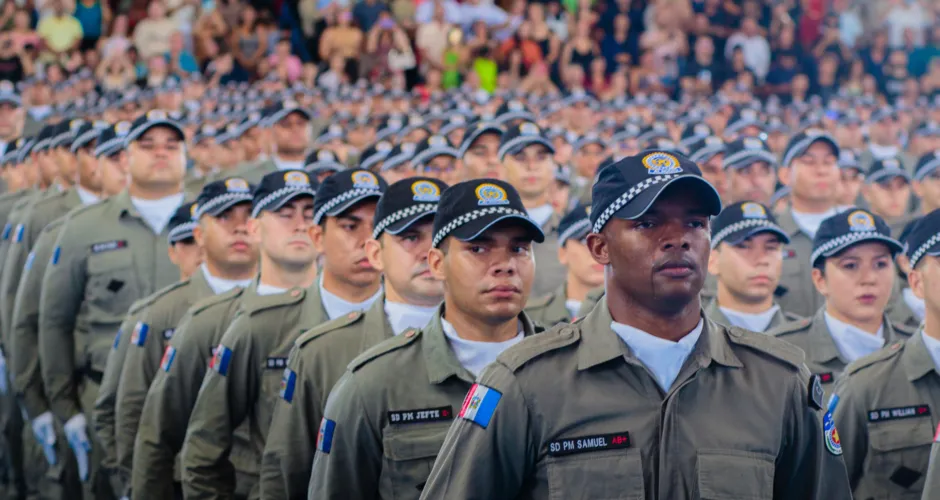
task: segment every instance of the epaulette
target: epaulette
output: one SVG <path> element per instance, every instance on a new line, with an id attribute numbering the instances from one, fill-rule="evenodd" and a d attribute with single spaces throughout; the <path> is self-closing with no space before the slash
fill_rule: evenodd
<path id="1" fill-rule="evenodd" d="M 525 309 L 541 308 L 545 307 L 552 301 L 554 297 L 553 292 L 543 296 L 530 299 L 526 305 L 525 304 Z"/>
<path id="2" fill-rule="evenodd" d="M 780 326 L 785 326 L 791 323 L 806 319 L 806 318 L 790 312 L 782 311 L 783 318 L 788 322 Z"/>
<path id="3" fill-rule="evenodd" d="M 421 336 L 422 330 L 418 329 L 409 329 L 394 337 L 378 344 L 365 351 L 350 362 L 346 367 L 351 371 L 355 372 L 363 366 L 372 361 L 388 353 L 404 347 L 416 341 Z"/>
<path id="4" fill-rule="evenodd" d="M 105 200 L 102 202 L 79 206 L 71 210 L 67 215 L 67 221 L 83 215 L 91 211 L 97 211 L 102 209 L 106 207 L 110 203 L 105 203 L 109 200 Z"/>
<path id="5" fill-rule="evenodd" d="M 580 327 L 576 325 L 560 324 L 545 332 L 528 337 L 500 355 L 497 359 L 507 366 L 513 372 L 520 368 L 529 361 L 533 360 L 546 353 L 574 344 L 580 340 Z"/>
<path id="6" fill-rule="evenodd" d="M 243 301 L 241 308 L 241 312 L 250 316 L 266 310 L 296 304 L 302 302 L 306 296 L 306 291 L 301 289 L 295 289 L 284 293 L 280 293 L 269 295 L 253 295 L 250 300 Z"/>
<path id="7" fill-rule="evenodd" d="M 138 300 L 133 303 L 128 310 L 128 315 L 136 315 L 139 313 L 151 303 L 147 300 L 151 297 L 148 296 Z"/>
<path id="8" fill-rule="evenodd" d="M 29 190 L 21 190 L 19 191 L 11 192 L 0 194 L 0 204 L 14 202 L 22 197 L 30 194 Z"/>
<path id="9" fill-rule="evenodd" d="M 812 322 L 812 318 L 804 318 L 781 325 L 778 327 L 771 330 L 768 336 L 772 336 L 776 337 L 785 335 L 803 330 L 809 327 Z"/>
<path id="10" fill-rule="evenodd" d="M 143 308 L 151 306 L 158 300 L 174 290 L 189 284 L 189 279 L 179 281 L 165 287 L 137 301 L 132 307 L 133 310 L 134 305 L 140 304 L 140 307 L 137 312 L 140 312 Z"/>
<path id="11" fill-rule="evenodd" d="M 725 327 L 728 333 L 727 337 L 730 342 L 757 350 L 788 363 L 799 370 L 805 364 L 805 355 L 803 351 L 797 347 L 789 343 L 766 334 L 753 332 L 737 327 Z"/>
<path id="12" fill-rule="evenodd" d="M 200 313 L 215 305 L 231 301 L 241 296 L 245 289 L 241 287 L 237 287 L 223 293 L 203 298 L 195 302 L 188 312 L 193 315 Z"/>
<path id="13" fill-rule="evenodd" d="M 913 328 L 905 324 L 891 323 L 890 322 L 890 326 L 903 336 L 908 338 L 916 334 L 919 329 L 919 325 Z"/>
<path id="14" fill-rule="evenodd" d="M 327 333 L 344 328 L 357 322 L 366 315 L 360 311 L 355 311 L 321 324 L 305 332 L 295 340 L 295 344 L 298 348 L 302 347 L 310 341 Z"/>
<path id="15" fill-rule="evenodd" d="M 42 229 L 41 234 L 44 233 L 54 231 L 61 227 L 65 222 L 67 216 L 63 216 L 54 220 L 48 224 Z"/>
<path id="16" fill-rule="evenodd" d="M 904 341 L 898 341 L 869 355 L 864 356 L 849 364 L 844 370 L 844 374 L 853 374 L 865 368 L 887 360 L 899 354 L 903 351 Z"/>

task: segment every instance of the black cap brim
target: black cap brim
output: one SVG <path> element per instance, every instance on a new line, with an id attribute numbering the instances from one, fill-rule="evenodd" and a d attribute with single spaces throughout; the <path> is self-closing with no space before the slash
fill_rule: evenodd
<path id="1" fill-rule="evenodd" d="M 714 216 L 721 212 L 722 206 L 720 197 L 716 189 L 705 179 L 697 175 L 681 175 L 675 178 L 660 184 L 656 184 L 644 190 L 618 211 L 613 216 L 617 218 L 630 220 L 635 219 L 645 214 L 665 191 L 670 187 L 679 183 L 688 183 L 697 185 L 702 187 L 701 194 L 704 199 L 705 207 L 708 214 Z"/>
<path id="2" fill-rule="evenodd" d="M 817 142 L 826 142 L 833 150 L 834 154 L 838 159 L 840 148 L 834 139 L 826 135 L 820 135 L 822 136 L 808 137 L 791 146 L 785 153 L 782 165 L 787 166 L 797 157 L 802 156 L 811 146 Z"/>
<path id="3" fill-rule="evenodd" d="M 746 167 L 754 163 L 764 161 L 773 167 L 777 166 L 778 161 L 776 157 L 771 151 L 759 150 L 757 151 L 745 151 L 735 154 L 727 155 L 723 158 L 724 168 L 729 169 L 738 169 Z"/>
<path id="4" fill-rule="evenodd" d="M 499 147 L 498 156 L 500 160 L 504 159 L 506 155 L 510 155 L 515 154 L 526 147 L 536 144 L 544 145 L 553 155 L 555 152 L 555 148 L 551 141 L 544 137 L 536 135 L 530 136 L 521 136 L 514 138 Z"/>
<path id="5" fill-rule="evenodd" d="M 509 223 L 513 223 L 525 229 L 532 240 L 537 243 L 543 243 L 545 239 L 544 232 L 533 220 L 526 216 L 513 214 L 488 214 L 480 217 L 460 226 L 452 231 L 448 236 L 453 236 L 462 241 L 471 241 L 478 238 L 489 229 L 496 225 L 504 222 Z"/>
<path id="6" fill-rule="evenodd" d="M 208 215 L 212 217 L 217 217 L 233 207 L 239 204 L 245 203 L 252 204 L 252 195 L 247 192 L 242 194 L 226 194 L 217 198 L 210 200 L 202 206 L 197 206 L 196 213 L 196 217 L 198 218 L 204 215 Z"/>
<path id="7" fill-rule="evenodd" d="M 407 217 L 387 226 L 383 231 L 393 235 L 399 234 L 419 222 L 423 221 L 432 222 L 434 214 L 436 213 L 436 209 L 433 210 L 425 211 L 409 217 Z"/>
<path id="8" fill-rule="evenodd" d="M 880 242 L 888 246 L 893 256 L 903 251 L 903 245 L 899 242 L 891 237 L 878 234 L 861 237 L 849 238 L 830 249 L 818 255 L 814 252 L 811 265 L 815 267 L 819 259 L 831 257 L 849 248 L 863 243 Z"/>
<path id="9" fill-rule="evenodd" d="M 170 129 L 176 133 L 181 141 L 185 140 L 185 134 L 183 130 L 176 122 L 168 120 L 157 120 L 147 123 L 137 129 L 130 132 L 125 139 L 125 144 L 128 144 L 138 139 L 151 129 L 158 127 L 164 127 Z"/>
<path id="10" fill-rule="evenodd" d="M 494 123 L 494 124 L 475 129 L 467 133 L 459 150 L 461 159 L 477 139 L 486 134 L 495 134 L 502 137 L 503 131 L 499 126 L 500 125 Z"/>
<path id="11" fill-rule="evenodd" d="M 277 211 L 290 201 L 300 197 L 306 197 L 315 198 L 315 191 L 308 189 L 293 189 L 288 191 L 283 195 L 271 197 L 266 197 L 253 204 L 251 217 L 256 218 L 262 210 L 270 211 Z"/>
<path id="12" fill-rule="evenodd" d="M 886 171 L 882 170 L 883 171 L 871 173 L 866 179 L 866 182 L 882 184 L 895 178 L 901 178 L 909 183 L 912 179 L 909 173 L 903 170 Z"/>
<path id="13" fill-rule="evenodd" d="M 198 223 L 194 222 L 186 222 L 169 230 L 168 235 L 168 243 L 171 245 L 190 239 L 194 238 L 193 232 Z"/>
<path id="14" fill-rule="evenodd" d="M 312 116 L 310 112 L 302 108 L 293 108 L 291 109 L 283 109 L 269 116 L 267 120 L 263 120 L 262 123 L 266 122 L 270 126 L 275 124 L 283 119 L 292 113 L 296 113 L 300 114 L 305 117 L 308 121 L 312 119 Z"/>
<path id="15" fill-rule="evenodd" d="M 382 193 L 378 191 L 360 195 L 352 198 L 324 212 L 319 221 L 315 221 L 315 223 L 322 222 L 323 218 L 328 216 L 333 217 L 339 216 L 355 206 L 365 201 L 373 199 L 377 200 L 381 197 Z"/>
<path id="16" fill-rule="evenodd" d="M 326 172 L 339 172 L 346 169 L 345 166 L 337 162 L 316 162 L 304 166 L 304 170 L 309 173 L 315 175 Z"/>
<path id="17" fill-rule="evenodd" d="M 721 240 L 713 241 L 712 248 L 716 247 L 721 243 L 725 243 L 731 245 L 736 245 L 758 234 L 765 233 L 771 233 L 778 237 L 783 244 L 790 244 L 790 238 L 783 229 L 776 225 L 769 224 L 767 225 L 747 228 L 730 234 Z"/>

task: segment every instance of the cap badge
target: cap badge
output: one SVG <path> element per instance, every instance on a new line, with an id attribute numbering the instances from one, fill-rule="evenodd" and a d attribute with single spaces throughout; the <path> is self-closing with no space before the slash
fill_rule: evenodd
<path id="1" fill-rule="evenodd" d="M 225 183 L 226 189 L 231 192 L 245 193 L 250 191 L 250 187 L 247 181 L 243 179 L 239 178 L 226 179 Z"/>
<path id="2" fill-rule="evenodd" d="M 415 149 L 415 144 L 411 143 L 403 143 L 400 148 L 402 152 L 409 156 L 414 154 Z"/>
<path id="3" fill-rule="evenodd" d="M 397 119 L 389 119 L 387 122 L 386 127 L 391 130 L 397 130 L 401 129 L 402 125 L 402 124 L 401 120 Z"/>
<path id="4" fill-rule="evenodd" d="M 466 119 L 467 118 L 462 115 L 455 115 L 450 119 L 450 123 L 456 125 L 462 125 L 466 123 Z"/>
<path id="5" fill-rule="evenodd" d="M 722 139 L 716 136 L 711 136 L 706 138 L 705 139 L 705 145 L 709 146 L 709 147 L 721 145 L 723 143 Z"/>
<path id="6" fill-rule="evenodd" d="M 662 152 L 655 152 L 643 156 L 642 163 L 647 169 L 649 175 L 656 175 L 677 174 L 682 172 L 678 159 L 674 156 L 670 154 Z"/>
<path id="7" fill-rule="evenodd" d="M 124 136 L 128 134 L 131 128 L 131 123 L 126 121 L 122 121 L 115 125 L 115 132 L 116 136 L 120 137 Z"/>
<path id="8" fill-rule="evenodd" d="M 521 102 L 515 101 L 510 101 L 507 105 L 508 109 L 511 111 L 516 112 L 521 111 L 525 108 L 524 107 Z"/>
<path id="9" fill-rule="evenodd" d="M 848 218 L 850 230 L 862 232 L 865 231 L 875 231 L 876 227 L 875 222 L 872 216 L 866 212 L 859 210 L 851 213 Z"/>
<path id="10" fill-rule="evenodd" d="M 411 189 L 413 193 L 413 200 L 421 202 L 438 202 L 440 198 L 440 190 L 438 186 L 432 182 L 425 180 L 417 181 L 412 184 Z"/>
<path id="11" fill-rule="evenodd" d="M 711 134 L 711 129 L 707 125 L 703 124 L 698 124 L 693 127 L 693 131 L 694 135 L 699 136 L 707 136 Z"/>
<path id="12" fill-rule="evenodd" d="M 440 136 L 431 136 L 428 140 L 428 146 L 439 148 L 447 146 L 447 142 L 445 138 Z"/>
<path id="13" fill-rule="evenodd" d="M 166 120 L 168 115 L 162 110 L 150 110 L 146 115 L 146 119 L 149 121 Z"/>
<path id="14" fill-rule="evenodd" d="M 804 134 L 808 137 L 813 138 L 818 137 L 824 134 L 824 131 L 820 129 L 816 128 L 810 128 L 805 130 Z"/>
<path id="15" fill-rule="evenodd" d="M 390 151 L 393 147 L 391 143 L 386 141 L 383 141 L 376 144 L 375 149 L 378 152 L 386 152 Z"/>
<path id="16" fill-rule="evenodd" d="M 377 179 L 373 173 L 366 171 L 359 171 L 352 174 L 353 187 L 361 189 L 370 189 L 374 190 L 379 188 L 379 184 Z"/>
<path id="17" fill-rule="evenodd" d="M 70 121 L 69 126 L 69 130 L 73 133 L 77 131 L 85 122 L 85 120 L 79 119 L 75 119 Z"/>
<path id="18" fill-rule="evenodd" d="M 335 156 L 332 151 L 327 150 L 323 150 L 317 153 L 317 161 L 324 162 L 331 161 L 336 161 Z"/>
<path id="19" fill-rule="evenodd" d="M 757 116 L 757 114 L 755 110 L 751 109 L 745 109 L 741 111 L 741 116 L 743 119 L 751 121 L 756 120 Z"/>
<path id="20" fill-rule="evenodd" d="M 520 125 L 519 130 L 520 135 L 530 136 L 533 135 L 539 135 L 540 131 L 537 125 L 530 122 L 526 122 Z"/>
<path id="21" fill-rule="evenodd" d="M 475 191 L 478 201 L 478 205 L 484 206 L 503 205 L 508 205 L 509 203 L 506 191 L 502 188 L 494 184 L 486 183 L 477 187 Z"/>
<path id="22" fill-rule="evenodd" d="M 4 81 L 0 81 L 0 92 L 5 93 L 15 93 L 15 87 L 13 83 L 7 80 L 2 80 Z"/>
<path id="23" fill-rule="evenodd" d="M 290 172 L 286 172 L 284 176 L 285 186 L 289 187 L 298 188 L 310 188 L 310 182 L 309 178 L 306 173 L 295 171 Z"/>
<path id="24" fill-rule="evenodd" d="M 328 129 L 329 136 L 330 135 L 336 135 L 334 136 L 342 135 L 342 128 L 341 126 L 337 124 L 332 124 Z"/>
<path id="25" fill-rule="evenodd" d="M 190 213 L 191 218 L 195 218 L 196 213 L 198 208 L 198 204 L 196 203 L 191 204 Z"/>
<path id="26" fill-rule="evenodd" d="M 753 219 L 764 219 L 767 217 L 765 208 L 759 204 L 751 202 L 741 204 L 742 213 L 744 218 Z"/>
<path id="27" fill-rule="evenodd" d="M 883 160 L 882 165 L 884 169 L 891 170 L 896 170 L 900 168 L 898 160 L 891 158 L 893 159 L 889 159 Z"/>

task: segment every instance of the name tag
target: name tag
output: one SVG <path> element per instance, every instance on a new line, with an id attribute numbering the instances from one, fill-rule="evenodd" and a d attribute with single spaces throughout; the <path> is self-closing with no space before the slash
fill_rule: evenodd
<path id="1" fill-rule="evenodd" d="M 628 431 L 618 433 L 588 436 L 558 440 L 550 442 L 548 453 L 551 456 L 563 456 L 605 450 L 630 448 L 631 444 Z"/>
<path id="2" fill-rule="evenodd" d="M 833 382 L 835 377 L 833 373 L 831 372 L 826 372 L 824 373 L 819 373 L 818 375 L 821 383 L 827 384 Z"/>
<path id="3" fill-rule="evenodd" d="M 783 252 L 783 259 L 792 259 L 796 257 L 796 253 L 795 250 L 791 249 L 784 249 Z"/>
<path id="4" fill-rule="evenodd" d="M 288 358 L 284 357 L 270 357 L 266 359 L 266 369 L 282 369 L 286 367 Z"/>
<path id="5" fill-rule="evenodd" d="M 453 419 L 452 406 L 446 406 L 442 407 L 413 410 L 388 411 L 388 420 L 390 424 L 405 424 L 422 423 L 444 421 L 449 421 Z"/>
<path id="6" fill-rule="evenodd" d="M 870 410 L 868 416 L 869 422 L 878 422 L 930 416 L 930 407 L 927 405 L 917 405 L 913 406 Z"/>
<path id="7" fill-rule="evenodd" d="M 129 245 L 126 240 L 115 240 L 109 241 L 96 243 L 91 246 L 91 254 L 97 254 L 116 250 L 125 248 Z"/>

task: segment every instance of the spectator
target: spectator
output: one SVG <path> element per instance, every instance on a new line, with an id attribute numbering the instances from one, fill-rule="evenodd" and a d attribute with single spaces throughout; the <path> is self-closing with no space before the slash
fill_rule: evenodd
<path id="1" fill-rule="evenodd" d="M 609 84 L 606 61 L 606 59 L 602 57 L 597 57 L 592 62 L 590 68 L 590 73 L 586 87 L 588 90 L 596 95 L 602 95 L 607 91 Z"/>
<path id="2" fill-rule="evenodd" d="M 443 55 L 448 46 L 448 34 L 453 27 L 445 20 L 445 7 L 441 4 L 435 4 L 434 13 L 433 18 L 428 22 L 420 24 L 415 35 L 415 44 L 426 66 L 432 68 L 441 68 L 443 63 Z"/>
<path id="3" fill-rule="evenodd" d="M 931 62 L 940 58 L 940 22 L 930 30 L 929 41 L 922 46 L 914 49 L 910 54 L 909 61 L 909 72 L 916 77 L 920 77 L 926 73 Z"/>
<path id="4" fill-rule="evenodd" d="M 335 55 L 339 55 L 348 60 L 358 59 L 363 41 L 363 32 L 353 24 L 352 15 L 349 10 L 339 10 L 336 17 L 336 24 L 327 28 L 320 39 L 319 53 L 321 60 L 329 60 Z"/>
<path id="5" fill-rule="evenodd" d="M 354 7 L 352 11 L 353 18 L 360 28 L 365 32 L 370 32 L 375 24 L 379 19 L 381 14 L 388 12 L 388 8 L 385 3 L 381 3 L 377 0 L 359 0 Z"/>
<path id="6" fill-rule="evenodd" d="M 928 71 L 921 79 L 921 86 L 922 92 L 926 95 L 935 95 L 940 92 L 940 57 L 934 57 L 931 61 Z"/>
<path id="7" fill-rule="evenodd" d="M 468 58 L 468 50 L 463 44 L 463 40 L 462 31 L 458 28 L 452 28 L 448 35 L 448 45 L 443 54 L 441 64 L 443 72 L 442 79 L 443 88 L 448 90 L 461 86 L 461 69 L 464 63 Z"/>
<path id="8" fill-rule="evenodd" d="M 839 94 L 839 73 L 839 58 L 834 54 L 830 53 L 822 56 L 818 66 L 815 82 L 811 91 L 812 94 L 822 96 L 825 101 Z"/>
<path id="9" fill-rule="evenodd" d="M 250 75 L 256 74 L 258 66 L 267 54 L 268 42 L 267 31 L 259 22 L 256 10 L 251 5 L 246 5 L 242 9 L 238 24 L 229 36 L 229 43 L 238 68 Z"/>
<path id="10" fill-rule="evenodd" d="M 24 79 L 26 75 L 32 72 L 31 63 L 28 57 L 23 56 L 24 52 L 17 49 L 11 33 L 0 34 L 0 81 L 6 80 L 12 82 L 19 82 Z"/>
<path id="11" fill-rule="evenodd" d="M 103 90 L 120 90 L 125 88 L 137 79 L 136 71 L 133 65 L 128 58 L 122 55 L 105 58 L 98 66 L 95 75 Z"/>
<path id="12" fill-rule="evenodd" d="M 12 26 L 9 32 L 10 39 L 16 52 L 20 52 L 24 50 L 27 45 L 38 46 L 42 40 L 38 33 L 31 28 L 31 17 L 29 11 L 25 9 L 16 9 L 12 17 Z M 12 2 L 8 2 L 4 5 L 16 5 Z"/>
<path id="13" fill-rule="evenodd" d="M 346 70 L 346 59 L 337 54 L 330 59 L 327 71 L 320 74 L 318 80 L 318 86 L 327 90 L 336 91 L 342 84 L 350 82 Z"/>
<path id="14" fill-rule="evenodd" d="M 630 74 L 631 80 L 631 92 L 635 94 L 638 93 L 653 93 L 660 92 L 665 90 L 660 73 L 660 69 L 656 64 L 654 54 L 650 51 L 644 51 L 640 57 L 639 66 L 633 68 Z"/>
<path id="15" fill-rule="evenodd" d="M 166 59 L 163 55 L 155 55 L 146 60 L 146 71 L 143 78 L 138 79 L 138 85 L 142 87 L 148 87 L 154 89 L 160 87 L 170 75 L 170 69 Z"/>
<path id="16" fill-rule="evenodd" d="M 559 41 L 563 42 L 568 39 L 569 31 L 569 17 L 568 12 L 561 8 L 559 1 L 555 0 L 549 0 L 546 5 L 545 23 L 557 37 Z"/>
<path id="17" fill-rule="evenodd" d="M 68 14 L 62 0 L 51 0 L 52 13 L 41 20 L 37 28 L 37 32 L 41 37 L 47 50 L 57 56 L 65 54 L 78 47 L 82 41 L 83 34 L 81 25 L 76 18 Z"/>
<path id="18" fill-rule="evenodd" d="M 98 44 L 98 50 L 101 55 L 102 59 L 106 59 L 124 55 L 131 46 L 131 42 L 128 36 L 128 21 L 127 16 L 122 14 L 117 16 L 114 20 L 110 34 L 106 37 L 100 38 Z"/>
<path id="19" fill-rule="evenodd" d="M 81 47 L 83 51 L 96 47 L 97 42 L 111 21 L 112 16 L 110 8 L 107 3 L 100 0 L 80 0 L 75 4 L 74 16 L 79 22 L 82 28 L 83 36 Z"/>
<path id="20" fill-rule="evenodd" d="M 487 28 L 495 28 L 504 26 L 510 22 L 510 18 L 506 11 L 497 6 L 489 0 L 466 0 L 461 5 L 461 20 L 459 24 L 466 29 L 479 22 L 483 22 Z"/>
<path id="21" fill-rule="evenodd" d="M 901 48 L 904 44 L 904 32 L 909 29 L 913 32 L 915 46 L 922 46 L 925 41 L 925 31 L 933 23 L 932 14 L 919 0 L 888 0 L 891 5 L 885 18 L 885 24 L 887 28 L 888 40 L 888 45 L 893 48 Z"/>
<path id="22" fill-rule="evenodd" d="M 435 12 L 439 7 L 444 9 L 444 17 L 447 23 L 457 25 L 464 21 L 461 5 L 455 1 L 451 0 L 426 0 L 417 7 L 415 14 L 415 21 L 420 25 L 429 22 L 435 17 Z"/>
<path id="23" fill-rule="evenodd" d="M 843 45 L 851 49 L 855 48 L 859 38 L 864 34 L 864 26 L 858 10 L 858 2 L 853 2 L 850 0 L 834 0 L 833 9 L 838 16 L 838 32 Z"/>
<path id="24" fill-rule="evenodd" d="M 561 50 L 561 42 L 560 38 L 547 22 L 544 4 L 533 3 L 528 6 L 528 20 L 530 39 L 539 46 L 542 57 L 549 68 L 555 65 L 559 58 Z"/>
<path id="25" fill-rule="evenodd" d="M 881 79 L 882 75 L 882 68 L 888 57 L 888 39 L 885 31 L 880 30 L 874 33 L 869 46 L 863 49 L 860 55 L 865 64 L 865 72 L 877 79 Z"/>
<path id="26" fill-rule="evenodd" d="M 567 41 L 562 50 L 560 63 L 564 68 L 573 65 L 581 66 L 582 74 L 588 74 L 591 62 L 596 57 L 600 54 L 598 46 L 590 36 L 591 28 L 590 22 L 586 19 L 581 18 L 577 21 L 575 33 L 573 37 Z"/>
<path id="27" fill-rule="evenodd" d="M 822 28 L 822 35 L 814 47 L 812 53 L 813 57 L 818 61 L 827 53 L 831 53 L 840 58 L 847 58 L 851 57 L 851 53 L 848 47 L 843 44 L 840 34 L 838 23 L 838 19 L 834 16 L 827 16 L 824 21 Z"/>
<path id="28" fill-rule="evenodd" d="M 152 0 L 147 9 L 147 17 L 139 22 L 135 28 L 133 38 L 135 46 L 140 57 L 145 60 L 155 55 L 162 55 L 170 51 L 170 36 L 179 30 L 176 21 L 168 17 L 162 0 Z"/>
<path id="29" fill-rule="evenodd" d="M 170 50 L 166 55 L 166 57 L 172 72 L 181 77 L 185 76 L 198 71 L 199 69 L 198 63 L 192 53 L 185 49 L 185 43 L 182 32 L 175 32 L 170 39 Z"/>
<path id="30" fill-rule="evenodd" d="M 728 38 L 725 51 L 726 57 L 731 59 L 735 49 L 740 46 L 746 67 L 753 72 L 758 79 L 763 79 L 769 70 L 771 53 L 767 40 L 759 32 L 759 26 L 754 18 L 744 18 L 739 31 Z"/>
<path id="31" fill-rule="evenodd" d="M 879 82 L 879 89 L 892 104 L 903 92 L 904 90 L 905 81 L 910 77 L 908 71 L 908 60 L 907 53 L 901 49 L 891 50 L 887 63 L 883 67 L 882 78 Z"/>
<path id="32" fill-rule="evenodd" d="M 693 48 L 693 56 L 685 64 L 681 75 L 680 86 L 684 94 L 693 95 L 710 95 L 722 85 L 725 78 L 723 68 L 714 58 L 715 47 L 711 37 L 703 36 L 697 39 Z"/>
<path id="33" fill-rule="evenodd" d="M 617 14 L 613 22 L 613 30 L 605 36 L 601 43 L 600 49 L 606 61 L 606 65 L 609 71 L 613 72 L 619 68 L 628 66 L 631 61 L 631 51 L 629 45 L 629 30 L 630 32 L 629 18 L 624 14 Z"/>
<path id="34" fill-rule="evenodd" d="M 388 86 L 395 88 L 404 87 L 404 72 L 415 67 L 416 61 L 407 36 L 403 30 L 397 26 L 392 18 L 386 15 L 370 32 L 367 40 L 366 51 L 371 60 L 370 81 L 384 82 L 391 79 L 395 82 Z"/>
<path id="35" fill-rule="evenodd" d="M 267 69 L 262 71 L 268 74 L 273 73 L 277 74 L 282 81 L 291 82 L 297 81 L 301 77 L 303 66 L 302 62 L 299 57 L 293 54 L 291 50 L 291 42 L 289 37 L 282 37 L 277 44 L 275 48 L 275 53 L 268 57 L 267 62 Z M 337 52 L 335 56 L 343 57 L 343 53 Z"/>

